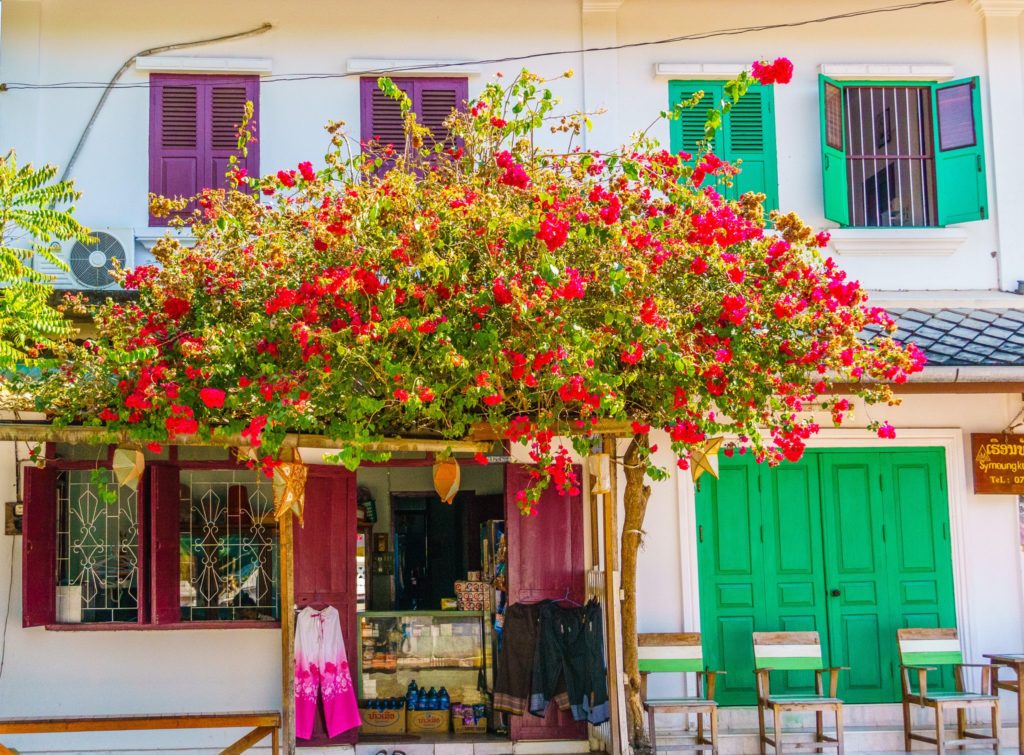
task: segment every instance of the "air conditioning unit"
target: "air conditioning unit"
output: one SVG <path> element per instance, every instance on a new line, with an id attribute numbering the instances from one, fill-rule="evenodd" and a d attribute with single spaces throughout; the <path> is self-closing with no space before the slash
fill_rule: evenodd
<path id="1" fill-rule="evenodd" d="M 95 241 L 87 243 L 74 240 L 64 242 L 56 255 L 70 267 L 68 271 L 62 270 L 39 255 L 33 257 L 34 268 L 38 271 L 54 276 L 53 287 L 62 290 L 96 290 L 118 288 L 111 275 L 116 260 L 122 269 L 134 267 L 134 254 L 135 240 L 133 228 L 106 228 L 90 230 Z"/>

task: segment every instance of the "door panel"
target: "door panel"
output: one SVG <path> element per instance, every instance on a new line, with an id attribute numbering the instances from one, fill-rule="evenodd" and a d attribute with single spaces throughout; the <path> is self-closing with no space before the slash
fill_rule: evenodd
<path id="1" fill-rule="evenodd" d="M 720 703 L 728 705 L 752 704 L 755 700 L 751 633 L 764 624 L 764 573 L 761 567 L 761 539 L 762 515 L 758 487 L 760 467 L 745 460 L 722 458 L 720 462 L 720 478 L 712 484 L 706 484 L 698 491 L 696 501 L 700 571 L 700 595 L 705 659 L 711 668 L 726 669 L 730 672 L 720 679 L 716 696 Z"/>
<path id="2" fill-rule="evenodd" d="M 765 571 L 766 587 L 764 594 L 766 602 L 765 631 L 817 631 L 824 637 L 827 631 L 825 588 L 822 559 L 820 490 L 816 463 L 813 458 L 798 463 L 782 465 L 774 469 L 762 468 L 767 495 L 762 497 L 766 513 L 764 521 L 764 551 L 762 561 Z M 773 674 L 771 689 L 779 694 L 809 693 L 814 690 L 815 673 L 809 671 L 791 671 Z"/>
<path id="3" fill-rule="evenodd" d="M 585 599 L 585 576 L 583 531 L 583 505 L 581 495 L 569 496 L 550 486 L 544 491 L 536 508 L 536 516 L 524 517 L 516 505 L 516 493 L 531 484 L 528 470 L 521 465 L 509 464 L 506 468 L 506 519 L 508 550 L 509 603 L 568 598 L 582 605 Z M 511 736 L 513 740 L 587 739 L 586 723 L 573 720 L 569 711 L 561 711 L 552 701 L 544 718 L 528 715 L 511 717 Z M 576 474 L 582 480 L 582 467 L 576 467 Z"/>
<path id="4" fill-rule="evenodd" d="M 310 469 L 305 488 L 304 526 L 294 525 L 294 574 L 296 606 L 300 609 L 308 605 L 319 609 L 331 604 L 338 610 L 346 653 L 351 665 L 355 665 L 356 641 L 356 590 L 355 577 L 356 515 L 355 475 L 345 470 L 314 470 Z M 301 744 L 350 744 L 357 741 L 357 729 L 328 739 L 320 712 L 314 726 L 313 737 Z"/>
<path id="5" fill-rule="evenodd" d="M 829 593 L 829 641 L 832 663 L 852 668 L 840 676 L 840 697 L 849 702 L 878 702 L 895 700 L 894 680 L 889 663 L 890 652 L 886 649 L 895 644 L 895 633 L 890 631 L 889 607 L 887 598 L 888 582 L 885 567 L 885 548 L 882 516 L 880 455 L 875 453 L 830 453 L 821 456 L 825 563 Z"/>

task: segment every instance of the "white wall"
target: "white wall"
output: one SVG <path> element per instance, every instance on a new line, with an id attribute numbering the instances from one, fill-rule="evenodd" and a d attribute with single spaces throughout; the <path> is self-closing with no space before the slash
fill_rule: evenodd
<path id="1" fill-rule="evenodd" d="M 861 0 L 822 4 L 793 1 L 783 5 L 747 0 L 725 3 L 710 1 L 626 0 L 616 14 L 582 13 L 578 2 L 448 0 L 430 3 L 402 0 L 381 5 L 312 0 L 299 6 L 263 0 L 218 2 L 137 0 L 128 4 L 114 0 L 8 0 L 2 4 L 4 41 L 0 56 L 0 81 L 107 81 L 125 59 L 146 47 L 245 30 L 269 20 L 275 28 L 264 35 L 172 53 L 186 55 L 272 58 L 274 75 L 310 72 L 342 73 L 349 58 L 487 59 L 554 50 L 571 50 L 585 44 L 629 43 L 743 25 L 794 21 L 870 6 Z M 813 223 L 823 225 L 817 73 L 820 63 L 942 63 L 960 77 L 987 73 L 983 19 L 963 0 L 950 4 L 894 14 L 726 38 L 624 49 L 614 54 L 581 55 L 571 54 L 479 66 L 480 75 L 470 77 L 471 97 L 498 71 L 513 75 L 522 64 L 548 76 L 574 67 L 580 75 L 555 86 L 569 108 L 603 105 L 614 111 L 589 139 L 599 145 L 621 142 L 630 132 L 647 126 L 667 104 L 668 79 L 653 76 L 657 62 L 748 62 L 756 58 L 789 55 L 797 65 L 794 83 L 776 89 L 780 195 L 783 208 L 797 210 Z M 83 191 L 80 217 L 91 226 L 147 226 L 148 91 L 142 88 L 115 91 L 99 118 L 73 173 Z M 321 126 L 329 119 L 344 119 L 358 136 L 358 82 L 353 78 L 263 84 L 261 160 L 264 173 L 321 155 L 327 142 Z M 992 289 L 998 286 L 996 222 L 991 220 L 961 225 L 968 240 L 948 257 L 900 252 L 899 231 L 891 237 L 892 251 L 883 255 L 841 257 L 841 264 L 871 289 Z M 17 147 L 25 158 L 65 163 L 100 93 L 64 90 L 47 93 L 12 91 L 0 94 L 0 144 Z M 121 82 L 145 84 L 147 75 L 131 68 Z M 1003 242 L 1002 255 L 1021 255 L 1018 246 Z M 654 131 L 667 145 L 667 126 L 661 123 Z M 1002 197 L 1002 206 L 1013 208 L 1020 202 Z M 989 149 L 989 166 L 997 160 Z"/>

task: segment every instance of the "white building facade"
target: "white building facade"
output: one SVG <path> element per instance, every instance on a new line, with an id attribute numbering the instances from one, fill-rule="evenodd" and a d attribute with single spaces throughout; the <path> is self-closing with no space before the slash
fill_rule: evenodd
<path id="1" fill-rule="evenodd" d="M 565 110 L 607 110 L 584 137 L 587 149 L 613 149 L 688 92 L 715 88 L 753 60 L 787 55 L 796 66 L 792 83 L 760 91 L 756 111 L 725 125 L 720 151 L 744 160 L 752 182 L 780 207 L 833 234 L 828 253 L 897 317 L 904 336 L 920 343 L 931 362 L 897 407 L 857 407 L 848 428 L 821 432 L 802 468 L 803 513 L 779 507 L 795 490 L 768 476 L 762 493 L 736 497 L 739 476 L 769 474 L 723 458 L 721 481 L 694 486 L 684 474 L 653 486 L 637 586 L 642 632 L 704 631 L 707 661 L 730 669 L 723 718 L 728 752 L 756 752 L 740 636 L 753 630 L 816 629 L 836 666 L 869 651 L 879 667 L 850 681 L 849 745 L 855 750 L 901 750 L 900 716 L 891 667 L 896 627 L 917 621 L 958 627 L 966 657 L 1024 652 L 1024 513 L 1016 496 L 974 494 L 970 435 L 1013 429 L 1024 403 L 1024 214 L 1017 209 L 1024 199 L 1024 0 L 951 0 L 883 13 L 864 0 L 837 3 L 686 0 L 554 0 L 351 3 L 205 2 L 5 0 L 0 11 L 0 149 L 15 148 L 21 161 L 65 165 L 83 194 L 77 217 L 92 229 L 108 233 L 128 265 L 151 261 L 150 248 L 166 230 L 150 222 L 146 196 L 152 188 L 199 185 L 218 164 L 217 107 L 229 107 L 236 90 L 257 101 L 258 170 L 265 174 L 318 158 L 327 148 L 326 121 L 344 120 L 357 138 L 378 126 L 360 82 L 383 68 L 440 96 L 471 97 L 496 75 L 526 67 L 542 75 L 577 74 L 554 84 Z M 279 633 L 256 626 L 105 631 L 83 624 L 23 627 L 23 537 L 8 534 L 0 545 L 0 605 L 7 618 L 0 643 L 0 708 L 5 716 L 56 716 L 275 709 L 281 706 Z M 11 738 L 21 752 L 110 751 L 128 746 L 122 734 Z M 139 734 L 137 750 L 214 751 L 214 733 Z M 9 501 L 24 495 L 14 447 L 3 444 L 0 483 Z M 172 130 L 176 86 L 200 118 L 183 130 Z M 689 131 L 662 121 L 651 130 L 667 147 L 685 148 Z M 1017 699 L 1009 695 L 1003 707 L 1005 746 L 1017 744 Z M 884 441 L 863 429 L 874 418 L 897 426 L 897 439 Z M 574 750 L 610 747 L 608 730 L 596 731 Z M 89 267 L 73 267 L 68 287 L 89 287 Z M 810 554 L 788 574 L 782 553 Z M 715 541 L 719 513 L 735 530 Z M 858 493 L 857 480 L 878 479 L 878 491 Z M 846 599 L 870 581 L 871 596 Z M 852 547 L 872 557 L 859 567 Z M 516 752 L 548 752 L 532 742 Z M 600 562 L 587 546 L 587 567 Z"/>

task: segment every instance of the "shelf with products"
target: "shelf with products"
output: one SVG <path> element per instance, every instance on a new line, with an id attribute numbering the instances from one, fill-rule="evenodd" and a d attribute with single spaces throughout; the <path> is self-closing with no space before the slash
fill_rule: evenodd
<path id="1" fill-rule="evenodd" d="M 493 654 L 489 616 L 482 611 L 374 611 L 358 613 L 357 653 L 359 694 L 362 699 L 403 697 L 411 680 L 415 680 L 420 687 L 446 688 L 452 700 L 466 703 L 483 702 L 491 688 Z"/>

